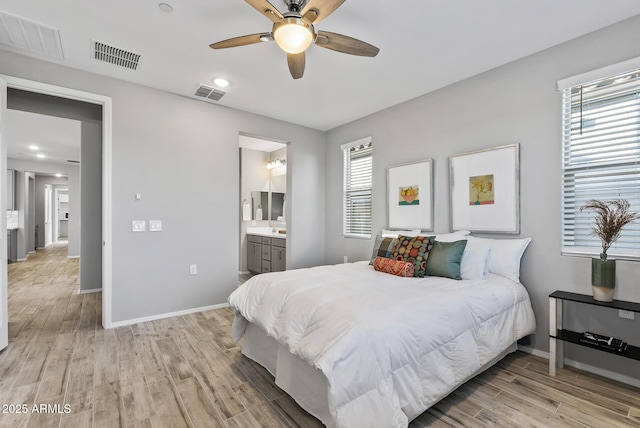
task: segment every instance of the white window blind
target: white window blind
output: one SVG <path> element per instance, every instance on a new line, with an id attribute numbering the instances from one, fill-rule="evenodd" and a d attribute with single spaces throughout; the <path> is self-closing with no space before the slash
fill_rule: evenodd
<path id="1" fill-rule="evenodd" d="M 342 145 L 343 155 L 343 233 L 345 237 L 370 239 L 372 228 L 372 145 L 371 138 L 366 138 L 355 142 Z"/>
<path id="2" fill-rule="evenodd" d="M 595 255 L 601 253 L 601 242 L 597 237 L 591 236 L 594 213 L 588 210 L 580 212 L 580 208 L 590 199 L 606 200 L 625 199 L 629 201 L 632 211 L 640 211 L 640 68 L 635 70 L 563 89 L 563 147 L 562 236 L 563 254 L 578 255 L 583 254 Z M 626 226 L 617 242 L 609 249 L 608 254 L 623 259 L 640 259 L 640 224 L 636 222 Z"/>

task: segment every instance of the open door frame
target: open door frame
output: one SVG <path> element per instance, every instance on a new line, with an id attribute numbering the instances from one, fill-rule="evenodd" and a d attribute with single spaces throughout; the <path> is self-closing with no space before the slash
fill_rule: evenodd
<path id="1" fill-rule="evenodd" d="M 7 256 L 7 244 L 2 242 L 7 239 L 7 222 L 6 215 L 0 215 L 0 351 L 8 346 L 8 295 Z M 4 124 L 6 116 L 7 102 L 7 82 L 0 76 L 0 173 L 0 196 L 0 213 L 6 213 L 7 199 L 7 185 L 6 181 L 7 177 L 6 173 L 7 167 L 7 154 L 6 143 L 3 139 L 5 134 L 4 129 Z"/>
<path id="2" fill-rule="evenodd" d="M 102 105 L 103 160 L 102 195 L 102 305 L 102 324 L 104 328 L 112 328 L 112 164 L 112 101 L 110 97 L 42 83 L 9 76 L 0 75 L 0 101 L 6 110 L 7 87 L 95 104 Z M 0 263 L 0 323 L 0 336 L 6 327 L 8 334 L 7 301 L 7 273 L 6 244 L 0 246 L 0 255 L 3 259 Z M 6 148 L 0 139 L 0 163 L 1 171 L 6 171 Z M 6 212 L 6 186 L 2 178 L 4 190 L 1 189 L 0 208 L 0 213 Z M 6 237 L 6 216 L 0 216 L 0 237 Z M 2 130 L 2 113 L 0 109 L 0 133 Z"/>

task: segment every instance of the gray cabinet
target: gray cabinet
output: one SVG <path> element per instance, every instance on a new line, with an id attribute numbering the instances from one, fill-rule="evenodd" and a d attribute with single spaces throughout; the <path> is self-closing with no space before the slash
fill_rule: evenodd
<path id="1" fill-rule="evenodd" d="M 12 263 L 17 261 L 17 229 L 8 229 L 7 232 L 7 262 Z"/>
<path id="2" fill-rule="evenodd" d="M 15 171 L 8 168 L 7 173 L 7 210 L 15 210 Z"/>
<path id="3" fill-rule="evenodd" d="M 282 271 L 286 270 L 286 240 L 284 239 L 272 238 L 271 255 L 271 271 L 273 272 Z"/>
<path id="4" fill-rule="evenodd" d="M 258 236 L 252 235 L 247 235 L 248 242 L 247 253 L 247 269 L 252 273 L 262 273 L 262 238 Z"/>
<path id="5" fill-rule="evenodd" d="M 247 268 L 250 272 L 255 273 L 276 272 L 286 270 L 286 240 L 281 238 L 273 238 L 250 234 L 246 236 L 248 241 L 247 252 Z"/>

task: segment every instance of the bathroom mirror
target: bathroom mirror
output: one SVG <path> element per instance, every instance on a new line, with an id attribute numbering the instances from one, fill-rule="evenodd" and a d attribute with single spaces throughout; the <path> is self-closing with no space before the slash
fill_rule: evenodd
<path id="1" fill-rule="evenodd" d="M 272 193 L 271 210 L 271 214 L 270 219 L 276 221 L 283 221 L 284 217 L 284 211 L 285 193 L 274 192 Z"/>
<path id="2" fill-rule="evenodd" d="M 252 216 L 253 220 L 269 220 L 268 203 L 268 192 L 252 191 L 251 194 L 252 212 Z"/>

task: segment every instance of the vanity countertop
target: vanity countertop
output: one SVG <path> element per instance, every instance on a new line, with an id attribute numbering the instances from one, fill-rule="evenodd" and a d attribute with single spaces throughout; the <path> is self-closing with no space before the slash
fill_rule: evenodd
<path id="1" fill-rule="evenodd" d="M 274 232 L 274 229 L 270 227 L 248 227 L 246 233 L 251 235 L 255 235 L 274 238 L 286 239 L 286 233 L 279 233 L 277 229 Z"/>

